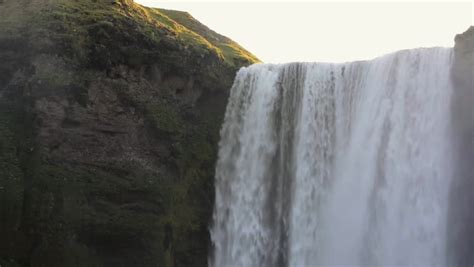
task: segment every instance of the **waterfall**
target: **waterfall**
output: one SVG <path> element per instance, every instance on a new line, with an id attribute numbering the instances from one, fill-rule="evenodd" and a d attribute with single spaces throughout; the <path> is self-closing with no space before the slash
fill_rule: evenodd
<path id="1" fill-rule="evenodd" d="M 401 51 L 368 61 L 337 64 L 324 63 L 260 64 L 241 69 L 238 73 L 232 88 L 222 130 L 216 174 L 216 199 L 211 237 L 215 248 L 210 264 L 215 267 L 254 266 L 445 266 L 448 193 L 453 170 L 450 124 L 450 108 L 452 87 L 449 75 L 453 56 L 452 48 L 426 48 Z"/>

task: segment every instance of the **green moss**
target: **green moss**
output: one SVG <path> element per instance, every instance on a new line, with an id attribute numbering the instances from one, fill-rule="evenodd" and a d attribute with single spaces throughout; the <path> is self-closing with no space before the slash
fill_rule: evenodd
<path id="1" fill-rule="evenodd" d="M 146 107 L 147 118 L 154 128 L 161 132 L 169 134 L 175 134 L 179 133 L 182 129 L 182 122 L 180 117 L 179 112 L 176 106 L 164 100 L 157 103 L 149 104 Z"/>
<path id="2" fill-rule="evenodd" d="M 150 173 L 129 171 L 131 169 L 137 169 L 137 166 L 125 167 L 130 163 L 124 162 L 123 169 L 112 170 L 110 166 L 73 166 L 66 164 L 52 164 L 36 158 L 37 163 L 29 165 L 34 176 L 27 212 L 29 232 L 41 233 L 43 242 L 35 250 L 33 259 L 49 266 L 81 266 L 104 266 L 101 260 L 107 256 L 108 250 L 118 253 L 124 245 L 134 247 L 144 246 L 154 251 L 144 251 L 140 258 L 130 259 L 138 266 L 148 266 L 150 262 L 163 262 L 165 250 L 162 246 L 164 237 L 164 228 L 160 219 L 166 212 L 166 206 L 161 197 L 162 191 L 167 188 L 162 186 L 162 178 Z M 97 242 L 105 245 L 104 251 L 91 250 Z"/>
<path id="3" fill-rule="evenodd" d="M 210 242 L 207 229 L 213 203 L 213 186 L 214 164 L 216 157 L 217 132 L 221 121 L 203 117 L 201 113 L 189 118 L 184 118 L 186 113 L 179 109 L 179 105 L 163 95 L 160 100 L 146 105 L 147 118 L 154 128 L 162 133 L 168 133 L 163 137 L 168 138 L 173 150 L 170 161 L 176 166 L 179 171 L 177 179 L 171 180 L 164 179 L 158 191 L 161 196 L 164 214 L 159 219 L 159 229 L 162 229 L 161 235 L 164 243 L 164 263 L 174 262 L 180 266 L 206 266 L 207 257 L 200 257 L 207 254 L 207 245 L 203 246 L 203 242 Z M 192 242 L 193 240 L 201 240 L 201 242 Z"/>
<path id="4" fill-rule="evenodd" d="M 11 231 L 18 229 L 21 217 L 21 212 L 23 193 L 23 174 L 21 167 L 19 155 L 18 136 L 16 133 L 20 127 L 18 114 L 20 114 L 19 109 L 13 105 L 17 103 L 6 103 L 0 99 L 0 223 L 0 232 Z"/>
<path id="5" fill-rule="evenodd" d="M 21 264 L 12 259 L 5 258 L 5 259 L 0 258 L 0 266 L 9 267 L 18 267 L 22 266 Z"/>

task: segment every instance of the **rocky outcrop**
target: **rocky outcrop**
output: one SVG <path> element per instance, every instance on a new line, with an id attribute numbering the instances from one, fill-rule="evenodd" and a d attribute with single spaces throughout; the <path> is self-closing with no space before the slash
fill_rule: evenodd
<path id="1" fill-rule="evenodd" d="M 187 14 L 177 12 L 172 19 L 160 10 L 141 7 L 131 1 L 85 0 L 5 0 L 0 6 L 0 266 L 206 266 L 209 242 L 208 224 L 211 216 L 214 194 L 213 181 L 219 128 L 225 110 L 227 95 L 237 68 L 256 62 L 256 58 L 236 44 L 224 51 L 230 40 L 214 33 L 214 39 L 198 31 L 205 26 L 190 29 L 180 22 L 181 18 L 196 25 L 201 25 Z"/>
<path id="2" fill-rule="evenodd" d="M 474 87 L 473 83 L 474 71 L 474 27 L 471 26 L 467 31 L 462 34 L 457 35 L 455 39 L 455 52 L 454 63 L 452 71 L 452 79 L 454 84 L 455 90 L 453 94 L 453 116 L 452 120 L 455 139 L 453 145 L 457 147 L 452 151 L 460 151 L 456 156 L 457 165 L 454 182 L 451 187 L 450 206 L 448 229 L 448 266 L 471 266 L 474 262 L 474 214 L 472 210 L 474 203 L 474 101 Z"/>
<path id="3" fill-rule="evenodd" d="M 474 131 L 474 112 L 472 112 L 474 106 L 472 105 L 474 97 L 473 81 L 474 77 L 474 70 L 473 66 L 474 62 L 474 26 L 471 26 L 467 31 L 462 34 L 457 35 L 455 39 L 455 55 L 452 76 L 456 88 L 455 95 L 455 109 L 456 117 L 454 118 L 457 125 L 462 126 L 461 130 L 463 135 L 467 135 Z"/>

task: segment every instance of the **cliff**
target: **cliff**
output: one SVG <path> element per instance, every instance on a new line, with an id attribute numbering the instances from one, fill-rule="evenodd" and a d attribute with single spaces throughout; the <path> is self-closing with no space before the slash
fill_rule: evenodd
<path id="1" fill-rule="evenodd" d="M 228 92 L 238 67 L 257 62 L 256 58 L 233 41 L 214 32 L 184 12 L 146 8 L 127 0 L 2 0 L 0 4 L 0 266 L 205 266 L 210 245 L 208 228 L 214 199 L 213 179 L 219 130 L 226 104 Z"/>
<path id="2" fill-rule="evenodd" d="M 453 144 L 458 152 L 455 156 L 457 164 L 454 181 L 451 188 L 448 235 L 448 266 L 469 266 L 473 264 L 474 260 L 474 214 L 472 210 L 474 202 L 474 115 L 474 85 L 473 81 L 474 73 L 474 28 L 472 25 L 467 31 L 456 36 L 455 40 L 454 55 L 454 62 L 452 70 L 452 80 L 454 84 L 454 89 L 452 101 L 453 113 L 452 121 L 454 137 L 455 137 Z"/>

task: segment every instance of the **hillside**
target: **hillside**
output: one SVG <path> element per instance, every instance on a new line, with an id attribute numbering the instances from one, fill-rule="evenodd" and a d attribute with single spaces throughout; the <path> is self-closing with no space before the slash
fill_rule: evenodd
<path id="1" fill-rule="evenodd" d="M 233 41 L 214 32 L 183 12 L 146 8 L 127 0 L 2 0 L 0 7 L 0 266 L 206 266 L 210 240 L 208 228 L 211 218 L 214 195 L 214 169 L 219 131 L 226 104 L 229 89 L 238 68 L 258 61 L 255 57 Z"/>

